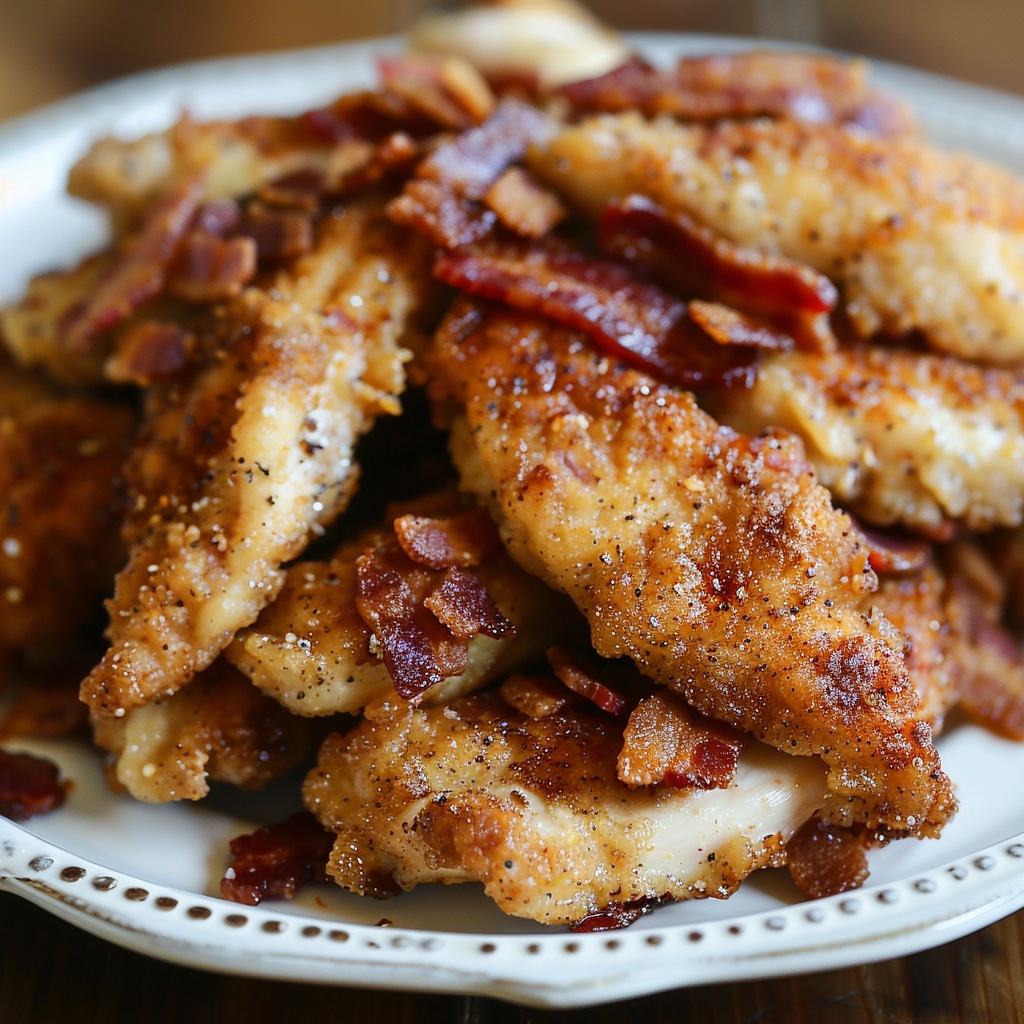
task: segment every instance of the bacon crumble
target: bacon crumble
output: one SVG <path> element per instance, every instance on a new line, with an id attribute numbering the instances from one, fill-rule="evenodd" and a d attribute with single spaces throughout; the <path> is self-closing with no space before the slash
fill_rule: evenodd
<path id="1" fill-rule="evenodd" d="M 605 684 L 596 674 L 592 666 L 582 660 L 563 647 L 556 645 L 547 650 L 547 658 L 557 678 L 572 691 L 585 697 L 604 711 L 617 716 L 623 715 L 627 711 L 628 701 Z"/>
<path id="2" fill-rule="evenodd" d="M 104 364 L 104 377 L 114 383 L 133 384 L 144 387 L 156 381 L 170 378 L 181 372 L 190 364 L 196 342 L 195 334 L 175 323 L 147 320 L 135 326 L 118 340 L 115 350 Z"/>
<path id="3" fill-rule="evenodd" d="M 0 815 L 18 821 L 50 812 L 63 804 L 67 793 L 67 786 L 59 781 L 60 772 L 56 765 L 47 760 L 23 753 L 13 753 L 0 749 Z"/>

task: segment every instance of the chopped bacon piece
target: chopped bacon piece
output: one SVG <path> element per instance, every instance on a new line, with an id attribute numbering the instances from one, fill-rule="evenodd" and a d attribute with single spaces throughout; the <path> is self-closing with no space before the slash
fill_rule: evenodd
<path id="1" fill-rule="evenodd" d="M 205 203 L 198 212 L 193 227 L 193 231 L 204 231 L 221 239 L 234 232 L 241 220 L 241 210 L 236 200 L 225 198 Z"/>
<path id="2" fill-rule="evenodd" d="M 633 787 L 662 783 L 678 788 L 710 789 L 727 787 L 735 774 L 739 754 L 746 738 L 729 727 L 700 715 L 671 692 L 659 692 L 642 699 L 631 714 L 625 730 L 623 746 L 618 759 L 618 777 L 624 783 Z"/>
<path id="3" fill-rule="evenodd" d="M 61 685 L 34 685 L 29 687 L 6 713 L 0 723 L 0 737 L 20 736 L 37 737 L 52 737 L 67 736 L 76 732 L 85 724 L 87 717 L 87 708 L 78 698 L 79 685 L 77 680 Z"/>
<path id="4" fill-rule="evenodd" d="M 147 386 L 157 380 L 163 380 L 178 374 L 189 365 L 195 345 L 195 336 L 178 324 L 149 320 L 136 325 L 120 339 L 116 350 L 104 365 L 104 376 L 111 382 Z"/>
<path id="5" fill-rule="evenodd" d="M 597 678 L 592 667 L 561 646 L 551 646 L 547 652 L 547 657 L 555 674 L 570 690 L 585 697 L 603 710 L 615 715 L 621 715 L 626 712 L 628 705 L 626 699 L 614 691 Z"/>
<path id="6" fill-rule="evenodd" d="M 257 265 L 257 243 L 252 237 L 223 238 L 204 230 L 193 230 L 187 235 L 178 248 L 168 273 L 167 292 L 188 302 L 199 303 L 213 302 L 236 296 L 255 276 Z"/>
<path id="7" fill-rule="evenodd" d="M 204 186 L 203 174 L 195 174 L 153 205 L 138 234 L 127 243 L 85 305 L 68 319 L 63 326 L 61 336 L 63 346 L 69 353 L 83 353 L 90 350 L 93 337 L 117 324 L 163 288 L 167 268 L 180 241 L 188 229 L 197 211 Z"/>
<path id="8" fill-rule="evenodd" d="M 687 306 L 690 319 L 715 341 L 722 345 L 752 346 L 768 350 L 789 350 L 793 344 L 793 338 L 753 318 L 721 304 L 692 299 Z"/>
<path id="9" fill-rule="evenodd" d="M 496 530 L 487 513 L 481 509 L 472 509 L 445 519 L 411 515 L 402 516 L 394 521 L 394 528 L 401 547 L 412 560 L 431 569 L 445 569 L 453 566 L 468 567 L 479 565 L 500 546 Z"/>
<path id="10" fill-rule="evenodd" d="M 66 785 L 59 782 L 59 768 L 52 762 L 26 754 L 0 750 L 0 815 L 15 820 L 25 820 L 31 817 L 47 813 L 62 805 L 66 797 Z"/>
<path id="11" fill-rule="evenodd" d="M 811 818 L 786 844 L 787 861 L 791 876 L 798 887 L 807 897 L 814 899 L 829 896 L 859 888 L 868 877 L 869 870 L 865 853 L 868 843 L 868 834 L 834 826 L 826 820 Z"/>
<path id="12" fill-rule="evenodd" d="M 395 542 L 367 551 L 357 559 L 357 608 L 364 621 L 373 631 L 397 693 L 404 699 L 416 704 L 430 686 L 464 671 L 468 663 L 467 642 L 457 637 L 424 606 L 425 597 L 432 591 L 436 574 L 415 565 Z"/>
<path id="13" fill-rule="evenodd" d="M 458 638 L 468 640 L 480 633 L 496 639 L 516 636 L 516 627 L 501 612 L 485 587 L 473 574 L 464 569 L 455 566 L 448 568 L 442 581 L 424 601 L 424 606 Z"/>
<path id="14" fill-rule="evenodd" d="M 293 258 L 311 250 L 313 242 L 313 232 L 311 220 L 305 213 L 289 210 L 285 211 L 269 209 L 253 202 L 245 212 L 238 233 L 255 240 L 259 263 L 281 261 Z"/>
<path id="15" fill-rule="evenodd" d="M 578 701 L 578 696 L 561 682 L 542 676 L 516 674 L 507 678 L 498 690 L 502 699 L 513 708 L 533 719 L 540 719 L 555 713 L 567 705 Z"/>
<path id="16" fill-rule="evenodd" d="M 472 123 L 479 123 L 493 111 L 496 99 L 487 82 L 476 68 L 462 57 L 449 55 L 444 57 L 410 53 L 379 57 L 378 66 L 382 80 L 386 86 L 406 95 L 405 85 L 441 87 L 449 100 L 454 100 L 463 114 L 462 123 L 451 127 L 465 126 L 465 115 L 469 115 Z"/>
<path id="17" fill-rule="evenodd" d="M 270 205 L 293 208 L 309 212 L 316 210 L 326 186 L 325 176 L 313 167 L 296 171 L 264 186 L 257 193 L 259 200 Z"/>
<path id="18" fill-rule="evenodd" d="M 570 930 L 575 933 L 587 933 L 617 930 L 627 927 L 656 907 L 671 900 L 652 898 L 644 898 L 624 903 L 612 903 L 601 911 L 589 915 L 571 926 Z"/>
<path id="19" fill-rule="evenodd" d="M 480 240 L 490 233 L 498 221 L 493 211 L 483 208 L 480 204 L 457 195 L 452 189 L 432 181 L 415 179 L 407 183 L 402 194 L 389 204 L 387 214 L 398 224 L 414 228 L 427 236 L 436 245 L 449 249 L 467 245 Z"/>
<path id="20" fill-rule="evenodd" d="M 392 173 L 410 171 L 421 151 L 420 145 L 405 131 L 398 131 L 389 135 L 378 146 L 368 148 L 361 157 L 353 151 L 351 165 L 335 167 L 336 182 L 332 184 L 331 191 L 341 193 L 350 192 L 373 185 Z"/>
<path id="21" fill-rule="evenodd" d="M 287 821 L 236 837 L 230 843 L 232 862 L 220 884 L 221 895 L 228 900 L 254 906 L 266 898 L 293 898 L 301 886 L 310 881 L 327 882 L 326 867 L 335 836 L 323 828 L 312 813 L 303 811 L 292 815 Z"/>
<path id="22" fill-rule="evenodd" d="M 869 549 L 869 563 L 872 569 L 880 575 L 908 575 L 922 571 L 932 561 L 932 549 L 930 544 L 917 538 L 905 536 L 888 531 L 884 532 L 863 527 L 858 525 Z"/>
<path id="23" fill-rule="evenodd" d="M 611 354 L 663 380 L 684 387 L 750 385 L 755 375 L 756 349 L 746 346 L 725 346 L 709 343 L 708 336 L 689 319 L 685 302 L 636 277 L 628 268 L 549 244 L 509 242 L 441 254 L 434 267 L 436 277 L 470 294 L 501 300 L 519 308 L 541 313 L 559 322 L 582 331 Z"/>
<path id="24" fill-rule="evenodd" d="M 555 193 L 541 184 L 529 172 L 518 166 L 509 167 L 493 184 L 484 195 L 484 203 L 496 213 L 501 223 L 521 236 L 529 238 L 540 238 L 548 233 L 567 216 L 567 210 Z"/>
<path id="25" fill-rule="evenodd" d="M 835 307 L 838 293 L 830 280 L 802 263 L 740 247 L 682 212 L 670 214 L 644 196 L 632 195 L 605 208 L 598 226 L 599 247 L 605 255 L 641 266 L 662 285 L 683 296 L 710 299 L 769 320 L 779 330 L 794 339 L 799 346 L 816 351 L 830 351 L 836 344 L 826 315 Z"/>

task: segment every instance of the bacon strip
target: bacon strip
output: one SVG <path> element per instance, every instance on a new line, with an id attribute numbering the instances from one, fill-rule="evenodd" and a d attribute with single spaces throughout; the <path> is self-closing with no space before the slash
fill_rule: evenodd
<path id="1" fill-rule="evenodd" d="M 516 628 L 500 611 L 483 584 L 471 573 L 457 567 L 448 568 L 441 583 L 424 601 L 424 606 L 459 639 L 468 640 L 480 633 L 495 639 L 510 638 L 516 636 Z"/>
<path id="2" fill-rule="evenodd" d="M 560 681 L 572 691 L 585 697 L 603 710 L 615 715 L 624 714 L 628 706 L 626 699 L 607 686 L 597 675 L 591 666 L 562 647 L 556 645 L 548 649 L 547 657 L 553 671 Z"/>
<path id="3" fill-rule="evenodd" d="M 830 351 L 837 345 L 826 316 L 835 308 L 838 293 L 830 280 L 802 263 L 739 246 L 682 212 L 670 214 L 645 196 L 633 195 L 606 206 L 598 225 L 598 245 L 604 254 L 641 267 L 664 286 L 681 295 L 710 299 L 768 319 L 777 329 L 792 337 L 800 347 L 816 351 Z"/>
<path id="4" fill-rule="evenodd" d="M 632 787 L 661 783 L 678 788 L 710 789 L 727 787 L 735 775 L 739 754 L 745 742 L 745 736 L 729 727 L 700 715 L 671 693 L 658 692 L 641 700 L 631 714 L 625 730 L 623 746 L 618 759 L 618 778 Z"/>
<path id="5" fill-rule="evenodd" d="M 394 520 L 394 528 L 403 551 L 415 562 L 432 569 L 444 569 L 455 566 L 468 567 L 479 565 L 500 547 L 494 526 L 484 509 L 472 509 L 466 512 L 444 519 L 407 515 Z"/>
<path id="6" fill-rule="evenodd" d="M 255 276 L 257 265 L 257 242 L 248 236 L 225 239 L 205 230 L 190 231 L 178 248 L 168 274 L 167 292 L 192 303 L 209 303 L 236 296 Z"/>
<path id="7" fill-rule="evenodd" d="M 637 278 L 625 267 L 548 244 L 494 243 L 485 248 L 462 249 L 440 255 L 433 271 L 438 278 L 468 293 L 509 303 L 517 308 L 541 313 L 567 326 L 582 330 L 599 346 L 616 357 L 667 382 L 686 387 L 750 385 L 754 378 L 756 348 L 709 344 L 708 337 L 687 315 L 687 303 Z"/>
<path id="8" fill-rule="evenodd" d="M 89 351 L 94 336 L 124 320 L 128 315 L 162 290 L 168 266 L 180 241 L 188 229 L 198 209 L 205 185 L 204 175 L 198 173 L 188 178 L 153 205 L 138 235 L 131 240 L 84 306 L 64 324 L 61 333 L 62 346 L 70 353 L 79 354 Z"/>
<path id="9" fill-rule="evenodd" d="M 26 754 L 0 750 L 0 815 L 15 820 L 24 820 L 37 815 L 48 813 L 63 804 L 66 796 L 66 787 L 59 782 L 59 769 L 52 762 Z"/>

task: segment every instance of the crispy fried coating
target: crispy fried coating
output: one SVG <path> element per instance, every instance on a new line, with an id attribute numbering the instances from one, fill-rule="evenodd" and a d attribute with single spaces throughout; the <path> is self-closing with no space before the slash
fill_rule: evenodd
<path id="1" fill-rule="evenodd" d="M 220 660 L 182 691 L 132 710 L 119 719 L 93 717 L 92 723 L 95 742 L 114 756 L 115 779 L 138 800 L 153 803 L 200 799 L 208 793 L 210 781 L 227 782 L 245 789 L 258 789 L 296 767 L 312 748 L 318 737 L 315 723 L 294 716 L 254 688 L 244 676 Z"/>
<path id="2" fill-rule="evenodd" d="M 830 813 L 837 822 L 858 820 L 899 833 L 934 834 L 956 806 L 903 661 L 903 638 L 882 615 L 866 617 L 858 609 L 877 584 L 859 535 L 846 515 L 835 510 L 792 435 L 747 437 L 720 426 L 698 407 L 693 397 L 597 356 L 581 336 L 524 314 L 479 310 L 457 305 L 435 338 L 433 396 L 442 414 L 454 410 L 452 450 L 465 487 L 489 502 L 514 559 L 572 597 L 590 622 L 594 647 L 603 657 L 629 656 L 644 673 L 680 692 L 697 709 L 793 754 L 819 753 L 829 766 Z"/>
<path id="3" fill-rule="evenodd" d="M 14 368 L 0 355 L 0 661 L 12 651 L 53 652 L 74 639 L 78 630 L 96 611 L 124 554 L 119 532 L 123 498 L 116 481 L 136 426 L 136 417 L 128 405 L 96 399 L 64 396 L 39 376 Z"/>
<path id="4" fill-rule="evenodd" d="M 224 655 L 257 686 L 297 715 L 320 715 L 358 711 L 366 704 L 394 694 L 391 676 L 375 649 L 373 632 L 357 611 L 358 586 L 356 561 L 365 551 L 395 544 L 395 531 L 384 524 L 342 544 L 328 562 L 300 562 L 290 568 L 282 592 L 251 627 L 241 630 Z M 496 639 L 479 633 L 468 641 L 466 670 L 432 685 L 422 696 L 426 704 L 444 704 L 541 658 L 548 645 L 579 631 L 578 615 L 571 603 L 519 568 L 498 545 L 489 549 L 472 570 L 505 616 L 516 626 L 516 636 Z M 404 506 L 404 512 L 434 517 L 451 517 L 460 507 L 450 492 Z M 401 507 L 389 510 L 388 521 L 403 513 Z"/>
<path id="5" fill-rule="evenodd" d="M 897 336 L 918 329 L 934 348 L 972 358 L 1008 364 L 1024 357 L 1024 184 L 1004 172 L 965 155 L 949 156 L 913 139 L 883 140 L 832 125 L 808 125 L 789 120 L 724 123 L 710 127 L 677 124 L 664 118 L 649 122 L 633 112 L 592 118 L 567 129 L 531 157 L 531 169 L 594 217 L 609 200 L 640 192 L 672 210 L 683 210 L 740 244 L 803 261 L 841 284 L 846 313 L 862 337 L 880 331 Z"/>
<path id="6" fill-rule="evenodd" d="M 716 418 L 740 431 L 754 435 L 768 428 L 785 428 L 800 436 L 820 480 L 840 503 L 868 522 L 880 526 L 898 525 L 937 537 L 958 521 L 975 530 L 1020 524 L 1024 515 L 1024 384 L 1016 371 L 983 369 L 949 358 L 871 346 L 857 346 L 818 356 L 796 351 L 764 356 L 751 391 L 709 394 L 705 404 Z"/>
<path id="7" fill-rule="evenodd" d="M 783 862 L 782 845 L 821 803 L 825 792 L 823 767 L 816 757 L 789 758 L 753 742 L 741 753 L 737 775 L 728 789 L 687 790 L 658 786 L 631 789 L 616 778 L 616 756 L 622 743 L 620 722 L 600 713 L 569 706 L 535 719 L 512 709 L 495 695 L 475 695 L 442 707 L 419 709 L 395 701 L 368 708 L 367 719 L 346 736 L 329 736 L 304 787 L 304 802 L 337 837 L 327 871 L 343 887 L 361 894 L 388 896 L 426 881 L 483 881 L 486 893 L 507 913 L 551 924 L 571 924 L 599 911 L 640 900 L 726 897 L 755 868 Z"/>
<path id="8" fill-rule="evenodd" d="M 250 624 L 285 582 L 281 563 L 295 557 L 347 503 L 357 479 L 352 447 L 378 416 L 397 412 L 408 352 L 401 346 L 425 281 L 424 252 L 415 239 L 382 220 L 380 203 L 369 199 L 352 203 L 324 221 L 317 248 L 280 275 L 269 290 L 250 289 L 223 310 L 217 330 L 204 340 L 207 355 L 188 382 L 150 387 L 146 420 L 126 470 L 133 503 L 124 531 L 131 552 L 109 603 L 111 648 L 83 684 L 82 695 L 96 716 L 111 716 L 173 692 L 213 661 L 239 628 Z"/>

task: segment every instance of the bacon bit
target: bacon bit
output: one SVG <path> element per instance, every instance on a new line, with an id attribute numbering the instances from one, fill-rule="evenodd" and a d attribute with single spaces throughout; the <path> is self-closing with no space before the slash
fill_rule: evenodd
<path id="1" fill-rule="evenodd" d="M 458 638 L 467 640 L 479 634 L 483 634 L 495 639 L 516 637 L 516 629 L 513 623 L 504 616 L 483 584 L 471 572 L 455 566 L 447 569 L 441 584 L 424 600 L 424 606 Z"/>
<path id="2" fill-rule="evenodd" d="M 259 263 L 283 261 L 298 256 L 312 249 L 313 239 L 312 223 L 306 214 L 293 211 L 280 211 L 268 209 L 255 202 L 245 212 L 239 230 L 239 234 L 255 240 Z"/>
<path id="3" fill-rule="evenodd" d="M 500 686 L 499 693 L 503 700 L 513 708 L 533 719 L 540 719 L 555 713 L 564 707 L 578 700 L 578 695 L 571 691 L 562 683 L 544 676 L 516 674 L 507 678 Z"/>
<path id="4" fill-rule="evenodd" d="M 188 234 L 179 246 L 169 270 L 167 281 L 167 292 L 188 302 L 197 303 L 214 302 L 238 295 L 255 275 L 257 266 L 257 245 L 254 239 L 247 237 L 224 239 L 204 230 L 194 230 Z"/>
<path id="5" fill-rule="evenodd" d="M 332 192 L 344 193 L 371 186 L 390 174 L 411 171 L 414 162 L 420 155 L 420 145 L 406 132 L 400 131 L 391 134 L 375 148 L 369 148 L 362 157 L 353 160 L 347 168 L 342 164 L 332 168 Z"/>
<path id="6" fill-rule="evenodd" d="M 586 698 L 603 710 L 617 716 L 624 714 L 628 706 L 626 699 L 608 687 L 596 675 L 592 667 L 561 646 L 555 645 L 547 650 L 547 658 L 556 676 L 572 691 Z"/>
<path id="7" fill-rule="evenodd" d="M 699 300 L 691 300 L 688 305 L 689 318 L 720 345 L 745 345 L 767 350 L 789 350 L 793 345 L 793 339 L 788 335 L 775 330 L 771 326 L 723 305 Z"/>
<path id="8" fill-rule="evenodd" d="M 59 768 L 52 762 L 26 754 L 0 750 L 0 815 L 16 821 L 25 820 L 34 816 L 48 813 L 62 805 L 66 797 L 67 785 L 59 782 Z"/>
<path id="9" fill-rule="evenodd" d="M 412 515 L 402 516 L 394 521 L 394 529 L 400 545 L 408 557 L 419 564 L 434 569 L 444 569 L 454 566 L 467 568 L 479 565 L 500 548 L 500 541 L 493 523 L 484 509 L 472 509 L 446 519 L 438 519 Z"/>
<path id="10" fill-rule="evenodd" d="M 236 230 L 241 220 L 241 209 L 236 201 L 226 198 L 212 201 L 203 205 L 197 214 L 193 230 L 204 231 L 219 238 L 225 237 Z"/>
<path id="11" fill-rule="evenodd" d="M 7 712 L 0 723 L 0 738 L 15 736 L 47 738 L 69 736 L 81 729 L 87 718 L 87 708 L 78 698 L 79 685 L 77 681 L 72 684 L 30 686 Z"/>
<path id="12" fill-rule="evenodd" d="M 260 201 L 271 205 L 296 209 L 308 212 L 315 211 L 326 188 L 326 181 L 322 173 L 311 168 L 296 171 L 264 186 L 256 193 Z"/>
<path id="13" fill-rule="evenodd" d="M 534 177 L 521 167 L 515 166 L 509 168 L 493 183 L 484 196 L 484 203 L 496 213 L 501 222 L 519 235 L 528 238 L 540 238 L 548 233 L 567 216 L 567 210 L 556 195 L 537 181 Z"/>
<path id="14" fill-rule="evenodd" d="M 861 887 L 870 873 L 865 853 L 868 843 L 868 835 L 831 825 L 827 820 L 813 818 L 802 826 L 786 845 L 786 850 L 789 870 L 794 882 L 807 897 L 814 899 L 834 895 Z"/>
<path id="15" fill-rule="evenodd" d="M 756 371 L 756 350 L 750 347 L 709 344 L 708 336 L 687 317 L 687 304 L 650 283 L 641 281 L 627 268 L 548 243 L 498 243 L 441 254 L 434 266 L 435 276 L 469 294 L 501 300 L 519 308 L 541 313 L 556 321 L 585 332 L 597 345 L 616 357 L 667 382 L 683 387 L 751 385 Z"/>
<path id="16" fill-rule="evenodd" d="M 114 326 L 163 289 L 167 267 L 195 215 L 204 189 L 204 174 L 195 174 L 153 205 L 138 234 L 128 242 L 88 301 L 62 325 L 61 343 L 69 353 L 80 354 L 90 351 L 93 336 Z"/>
<path id="17" fill-rule="evenodd" d="M 374 634 L 397 693 L 412 703 L 419 703 L 428 688 L 448 677 L 461 674 L 468 664 L 467 641 L 458 638 L 423 605 L 424 597 L 432 591 L 436 575 L 415 565 L 395 542 L 365 552 L 356 561 L 358 586 L 356 603 L 359 614 Z"/>
<path id="18" fill-rule="evenodd" d="M 932 559 L 932 545 L 918 539 L 891 532 L 883 532 L 863 527 L 858 523 L 857 525 L 869 550 L 869 565 L 879 575 L 908 575 L 918 573 L 928 566 Z"/>
<path id="19" fill-rule="evenodd" d="M 147 386 L 157 380 L 163 380 L 178 374 L 189 365 L 196 341 L 195 336 L 177 324 L 148 320 L 135 326 L 118 340 L 117 348 L 104 364 L 104 377 L 115 383 Z"/>
<path id="20" fill-rule="evenodd" d="M 740 247 L 682 212 L 670 214 L 644 196 L 634 195 L 605 207 L 598 228 L 598 244 L 603 254 L 643 268 L 664 286 L 681 295 L 710 299 L 766 319 L 782 333 L 792 337 L 800 347 L 814 351 L 830 351 L 837 345 L 826 315 L 836 306 L 837 292 L 830 280 L 802 263 Z"/>
<path id="21" fill-rule="evenodd" d="M 662 898 L 642 898 L 631 902 L 609 904 L 604 910 L 591 914 L 570 926 L 572 933 L 584 933 L 601 932 L 625 928 L 666 901 Z"/>
<path id="22" fill-rule="evenodd" d="M 618 759 L 618 778 L 629 787 L 654 785 L 660 783 L 678 788 L 712 789 L 727 788 L 735 775 L 739 755 L 746 738 L 728 726 L 700 715 L 672 693 L 659 692 L 642 699 L 630 716 L 624 734 L 623 746 Z"/>
<path id="23" fill-rule="evenodd" d="M 305 112 L 298 121 L 313 139 L 337 144 L 360 139 L 378 143 L 395 131 L 404 131 L 417 139 L 435 134 L 440 126 L 422 111 L 413 107 L 408 98 L 388 88 L 344 95 L 329 107 Z"/>
<path id="24" fill-rule="evenodd" d="M 326 867 L 335 837 L 321 827 L 314 815 L 308 812 L 297 812 L 286 821 L 234 838 L 230 843 L 232 861 L 220 885 L 221 896 L 225 899 L 255 907 L 265 898 L 291 899 L 304 884 L 310 881 L 327 882 Z"/>
<path id="25" fill-rule="evenodd" d="M 472 201 L 461 197 L 449 188 L 432 181 L 414 179 L 406 184 L 403 193 L 389 204 L 386 212 L 395 223 L 413 228 L 425 235 L 436 245 L 449 250 L 481 240 L 492 231 L 497 222 L 496 214 Z"/>

